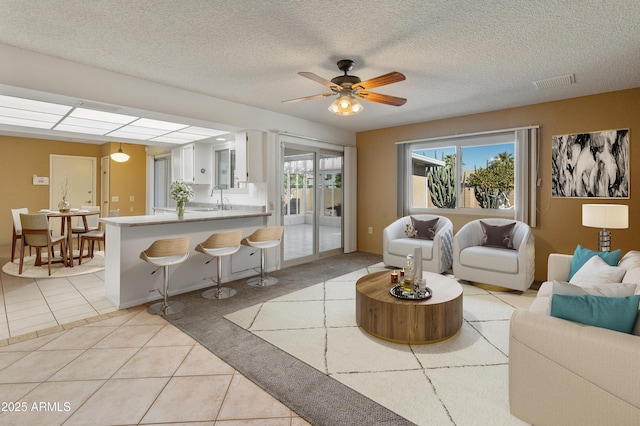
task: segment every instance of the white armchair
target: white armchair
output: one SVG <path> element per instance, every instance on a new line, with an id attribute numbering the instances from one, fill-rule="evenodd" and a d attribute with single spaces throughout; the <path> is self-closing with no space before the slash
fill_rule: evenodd
<path id="1" fill-rule="evenodd" d="M 406 226 L 412 224 L 411 216 L 406 216 L 398 219 L 384 229 L 383 234 L 383 260 L 386 265 L 402 268 L 406 265 L 406 255 L 414 253 L 414 249 L 418 247 L 422 248 L 422 263 L 423 271 L 441 273 L 449 269 L 452 263 L 452 251 L 453 229 L 451 221 L 447 217 L 425 214 L 412 216 L 417 220 L 427 220 L 438 219 L 433 240 L 410 238 L 405 233 Z"/>
<path id="2" fill-rule="evenodd" d="M 455 235 L 453 241 L 453 272 L 456 278 L 499 286 L 522 291 L 527 290 L 534 281 L 535 259 L 535 253 L 534 236 L 530 228 L 526 223 L 509 219 L 488 218 L 472 221 L 464 225 Z M 482 245 L 484 234 L 480 220 L 487 224 L 495 226 L 501 226 L 516 222 L 512 234 L 513 249 L 497 248 Z"/>

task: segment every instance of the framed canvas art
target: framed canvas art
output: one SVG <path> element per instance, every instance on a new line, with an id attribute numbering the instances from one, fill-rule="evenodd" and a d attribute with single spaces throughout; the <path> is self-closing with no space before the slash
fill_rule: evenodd
<path id="1" fill-rule="evenodd" d="M 555 136 L 552 137 L 552 197 L 580 197 L 603 198 L 629 198 L 629 129 L 596 132 Z"/>

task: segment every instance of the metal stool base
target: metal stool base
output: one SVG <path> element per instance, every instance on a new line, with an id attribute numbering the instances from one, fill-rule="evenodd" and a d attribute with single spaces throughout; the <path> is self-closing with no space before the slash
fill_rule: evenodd
<path id="1" fill-rule="evenodd" d="M 162 316 L 175 314 L 181 312 L 184 308 L 184 303 L 177 301 L 167 301 L 165 310 L 165 302 L 161 301 L 152 305 L 147 308 L 147 312 L 152 315 L 162 315 Z"/>
<path id="2" fill-rule="evenodd" d="M 237 293 L 235 289 L 228 288 L 224 287 L 220 288 L 216 287 L 206 291 L 202 293 L 202 297 L 206 299 L 224 299 L 229 298 L 233 296 Z"/>
<path id="3" fill-rule="evenodd" d="M 278 279 L 274 277 L 257 277 L 249 279 L 246 283 L 248 285 L 256 287 L 263 287 L 273 285 L 277 283 Z"/>

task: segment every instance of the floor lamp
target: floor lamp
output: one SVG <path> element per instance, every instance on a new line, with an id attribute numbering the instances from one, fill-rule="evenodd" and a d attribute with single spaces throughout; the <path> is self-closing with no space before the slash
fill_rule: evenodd
<path id="1" fill-rule="evenodd" d="M 588 227 L 602 228 L 599 232 L 599 251 L 610 251 L 610 233 L 607 229 L 624 229 L 628 228 L 628 205 L 610 204 L 582 204 L 582 225 Z"/>

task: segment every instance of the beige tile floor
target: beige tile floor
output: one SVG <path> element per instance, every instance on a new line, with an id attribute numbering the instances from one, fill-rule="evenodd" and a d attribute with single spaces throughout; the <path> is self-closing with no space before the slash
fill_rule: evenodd
<path id="1" fill-rule="evenodd" d="M 3 291 L 0 314 L 0 389 L 0 425 L 46 424 L 51 425 L 75 425 L 190 424 L 224 426 L 297 426 L 309 424 L 187 335 L 160 317 L 150 315 L 141 307 L 118 311 L 98 303 L 100 274 L 92 274 L 82 279 L 27 280 L 0 274 L 0 283 Z M 8 249 L 0 247 L 0 263 L 8 261 Z M 76 293 L 86 300 L 82 304 Z"/>
<path id="2" fill-rule="evenodd" d="M 0 274 L 0 339 L 9 338 L 76 321 L 85 318 L 113 312 L 117 310 L 104 296 L 104 271 L 98 273 L 64 278 L 29 279 Z M 0 258 L 2 265 L 9 259 Z"/>

